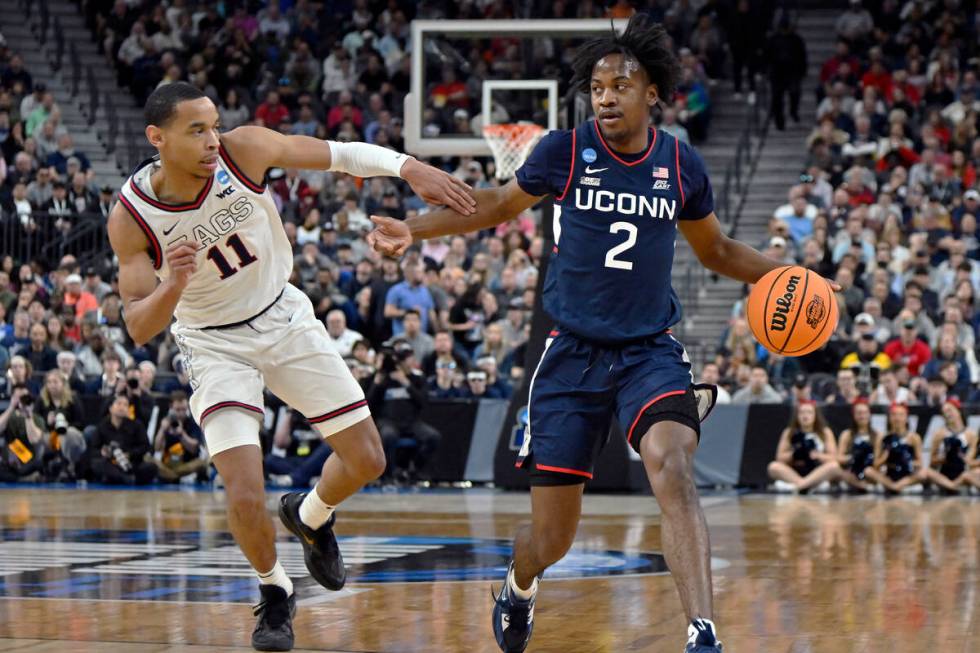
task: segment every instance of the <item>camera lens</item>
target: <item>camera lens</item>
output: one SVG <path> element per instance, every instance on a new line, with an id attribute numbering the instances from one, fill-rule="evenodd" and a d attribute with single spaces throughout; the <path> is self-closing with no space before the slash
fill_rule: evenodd
<path id="1" fill-rule="evenodd" d="M 139 385 L 139 381 L 135 378 L 131 378 L 127 380 L 127 384 L 129 388 L 134 389 L 138 388 Z"/>

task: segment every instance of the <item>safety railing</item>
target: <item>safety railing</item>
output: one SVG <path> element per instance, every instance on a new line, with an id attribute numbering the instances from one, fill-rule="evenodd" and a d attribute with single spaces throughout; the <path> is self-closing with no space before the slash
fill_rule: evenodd
<path id="1" fill-rule="evenodd" d="M 83 213 L 73 217 L 75 224 L 65 233 L 56 228 L 54 224 L 57 218 L 46 211 L 35 211 L 27 217 L 4 210 L 0 215 L 0 252 L 13 257 L 16 262 L 37 261 L 49 268 L 56 266 L 62 257 L 68 254 L 75 256 L 82 265 L 101 264 L 110 254 L 105 220 L 101 213 Z"/>

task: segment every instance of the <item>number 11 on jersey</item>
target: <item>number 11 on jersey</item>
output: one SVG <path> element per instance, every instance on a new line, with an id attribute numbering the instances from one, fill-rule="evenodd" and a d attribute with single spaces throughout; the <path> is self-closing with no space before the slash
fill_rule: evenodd
<path id="1" fill-rule="evenodd" d="M 258 260 L 248 249 L 238 234 L 233 234 L 226 239 L 225 245 L 233 250 L 238 259 L 239 266 L 236 268 L 230 264 L 217 245 L 212 246 L 207 252 L 206 257 L 212 261 L 218 269 L 221 281 L 226 279 L 236 273 L 240 269 Z"/>

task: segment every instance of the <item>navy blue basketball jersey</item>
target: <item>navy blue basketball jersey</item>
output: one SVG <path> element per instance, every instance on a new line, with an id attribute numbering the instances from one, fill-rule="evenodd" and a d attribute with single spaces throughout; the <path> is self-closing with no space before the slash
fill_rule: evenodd
<path id="1" fill-rule="evenodd" d="M 713 212 L 713 194 L 703 163 L 693 148 L 662 131 L 650 129 L 647 150 L 632 156 L 615 152 L 605 143 L 596 121 L 590 120 L 573 130 L 551 132 L 542 139 L 516 174 L 518 185 L 530 195 L 554 195 L 554 246 L 545 282 L 543 301 L 545 310 L 562 328 L 589 339 L 613 343 L 638 339 L 664 331 L 681 319 L 681 305 L 670 283 L 678 220 L 700 220 Z"/>

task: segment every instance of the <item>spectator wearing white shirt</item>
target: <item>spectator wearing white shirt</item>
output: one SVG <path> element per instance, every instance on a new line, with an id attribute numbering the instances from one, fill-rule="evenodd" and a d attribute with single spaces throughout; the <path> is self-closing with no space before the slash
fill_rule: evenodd
<path id="1" fill-rule="evenodd" d="M 357 332 L 347 328 L 346 316 L 342 310 L 338 309 L 329 311 L 325 319 L 328 336 L 342 357 L 349 357 L 355 343 L 365 339 L 362 335 Z"/>

